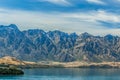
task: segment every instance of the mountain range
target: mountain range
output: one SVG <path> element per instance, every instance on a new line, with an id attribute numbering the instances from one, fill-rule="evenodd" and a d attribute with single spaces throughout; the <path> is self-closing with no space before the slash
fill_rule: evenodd
<path id="1" fill-rule="evenodd" d="M 99 62 L 108 61 L 106 62 L 112 61 L 116 61 L 114 62 L 120 61 L 120 37 L 118 36 L 109 35 L 103 36 L 95 36 L 85 32 L 79 35 L 75 33 L 73 33 L 69 34 L 58 30 L 46 32 L 44 30 L 36 29 L 32 29 L 21 31 L 20 31 L 16 25 L 12 24 L 7 26 L 1 25 L 0 26 L 0 57 L 9 56 L 11 56 L 21 60 L 28 61 L 33 61 L 37 62 L 42 61 L 52 61 L 67 62 L 78 61 L 95 62 Z"/>

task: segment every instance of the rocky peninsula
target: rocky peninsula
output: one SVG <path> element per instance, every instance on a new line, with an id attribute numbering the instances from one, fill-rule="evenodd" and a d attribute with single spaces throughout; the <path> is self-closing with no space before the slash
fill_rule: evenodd
<path id="1" fill-rule="evenodd" d="M 24 73 L 21 69 L 15 68 L 3 67 L 1 67 L 0 70 L 0 75 L 23 75 Z"/>

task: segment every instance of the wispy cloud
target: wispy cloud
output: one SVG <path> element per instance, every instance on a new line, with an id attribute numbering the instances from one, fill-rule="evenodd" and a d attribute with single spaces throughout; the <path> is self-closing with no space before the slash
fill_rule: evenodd
<path id="1" fill-rule="evenodd" d="M 69 14 L 64 15 L 65 17 L 69 17 L 79 19 L 84 21 L 95 22 L 101 21 L 113 23 L 120 23 L 120 15 L 109 12 L 103 10 L 100 10 L 96 11 L 88 11 L 86 15 L 84 12 L 79 12 L 81 13 L 77 12 L 79 13 L 74 13 L 67 15 Z"/>
<path id="2" fill-rule="evenodd" d="M 4 9 L 0 9 L 0 14 L 0 20 L 1 24 L 9 24 L 13 23 L 19 25 L 22 30 L 28 29 L 35 28 L 43 29 L 47 31 L 52 30 L 59 30 L 64 31 L 70 33 L 75 32 L 79 34 L 80 33 L 84 32 L 88 32 L 94 34 L 103 34 L 107 33 L 118 34 L 120 29 L 106 27 L 106 26 L 101 24 L 104 24 L 99 21 L 114 23 L 114 24 L 119 23 L 120 23 L 120 15 L 111 13 L 106 11 L 101 10 L 95 11 L 82 12 L 68 13 L 46 13 L 38 12 L 26 11 L 8 10 Z M 1 13 L 1 12 L 5 12 L 3 13 Z"/>
<path id="3" fill-rule="evenodd" d="M 66 6 L 71 5 L 71 3 L 67 0 L 39 0 L 37 1 L 44 2 L 48 2 L 53 4 Z"/>
<path id="4" fill-rule="evenodd" d="M 104 5 L 107 4 L 101 0 L 86 0 L 87 2 L 92 3 Z"/>
<path id="5" fill-rule="evenodd" d="M 120 0 L 116 0 L 119 1 L 120 1 Z"/>

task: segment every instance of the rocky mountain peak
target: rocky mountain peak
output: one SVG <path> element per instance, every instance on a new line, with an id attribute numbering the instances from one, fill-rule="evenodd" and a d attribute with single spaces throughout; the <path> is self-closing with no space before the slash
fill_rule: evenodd
<path id="1" fill-rule="evenodd" d="M 0 29 L 3 29 L 1 30 L 6 29 L 4 30 L 10 29 L 15 30 L 19 30 L 17 26 L 15 24 L 11 24 L 7 26 L 1 25 L 0 24 Z"/>
<path id="2" fill-rule="evenodd" d="M 16 25 L 12 24 L 8 26 L 1 25 L 0 28 L 0 57 L 7 56 L 12 56 L 17 58 L 18 59 L 28 61 L 60 61 L 64 62 L 80 60 L 80 61 L 84 61 L 84 55 L 87 59 L 87 61 L 99 62 L 102 61 L 120 61 L 120 37 L 112 36 L 114 35 L 109 35 L 102 37 L 98 36 L 94 36 L 86 32 L 78 36 L 76 33 L 69 34 L 58 30 L 46 32 L 44 30 L 34 29 L 24 31 L 20 31 L 17 27 Z M 6 57 L 9 59 L 13 59 L 14 58 Z"/>
<path id="3" fill-rule="evenodd" d="M 82 38 L 87 38 L 92 37 L 94 36 L 86 32 L 84 33 L 83 33 L 79 36 Z"/>

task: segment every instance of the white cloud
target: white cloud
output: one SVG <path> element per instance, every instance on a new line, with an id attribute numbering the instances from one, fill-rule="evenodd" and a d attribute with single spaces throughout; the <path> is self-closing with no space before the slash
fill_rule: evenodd
<path id="1" fill-rule="evenodd" d="M 92 3 L 104 5 L 107 4 L 101 0 L 86 0 L 87 2 Z"/>
<path id="2" fill-rule="evenodd" d="M 71 5 L 71 3 L 66 0 L 38 0 L 41 2 L 49 2 L 54 4 L 68 6 L 66 5 Z"/>
<path id="3" fill-rule="evenodd" d="M 4 9 L 0 9 L 0 24 L 9 24 L 13 23 L 18 25 L 21 30 L 36 28 L 43 29 L 47 31 L 52 30 L 59 30 L 64 31 L 70 33 L 75 32 L 79 34 L 83 32 L 88 32 L 92 34 L 105 34 L 110 33 L 115 34 L 119 34 L 119 29 L 111 29 L 107 28 L 104 26 L 99 22 L 97 21 L 102 21 L 116 23 L 120 23 L 120 15 L 115 14 L 100 10 L 98 11 L 83 12 L 71 13 L 48 13 L 36 12 L 26 11 L 8 10 Z"/>
<path id="4" fill-rule="evenodd" d="M 83 21 L 90 22 L 96 22 L 101 21 L 113 23 L 120 23 L 120 15 L 116 14 L 115 14 L 101 10 L 97 10 L 99 11 L 93 11 L 87 12 L 85 15 L 85 12 L 75 13 L 67 14 L 63 14 L 64 17 L 72 18 L 79 19 Z"/>

